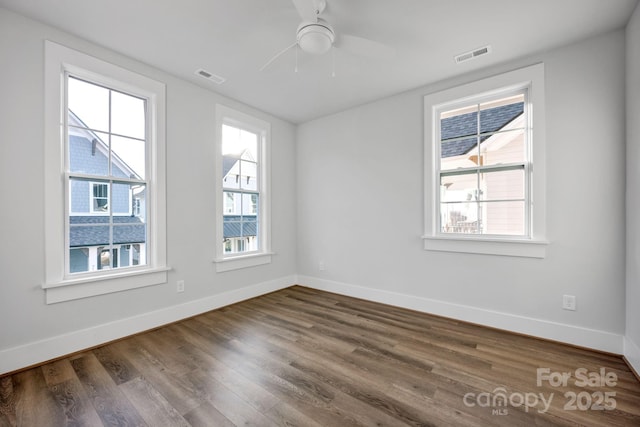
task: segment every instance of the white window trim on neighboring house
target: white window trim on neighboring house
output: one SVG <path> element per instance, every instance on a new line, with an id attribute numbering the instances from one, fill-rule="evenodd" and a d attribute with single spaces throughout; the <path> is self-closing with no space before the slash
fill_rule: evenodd
<path id="1" fill-rule="evenodd" d="M 424 233 L 423 238 L 425 250 L 541 258 L 546 257 L 547 238 L 546 233 L 545 136 L 544 65 L 540 63 L 428 95 L 424 97 L 424 221 Z M 440 210 L 439 201 L 440 188 L 439 183 L 439 112 L 445 106 L 474 101 L 504 92 L 526 88 L 528 92 L 529 127 L 531 131 L 529 146 L 529 177 L 527 214 L 529 219 L 526 236 L 505 236 L 457 234 L 440 232 L 439 225 Z"/>
<path id="2" fill-rule="evenodd" d="M 267 122 L 228 107 L 218 104 L 216 108 L 215 173 L 216 220 L 215 235 L 215 257 L 216 271 L 221 272 L 267 264 L 271 262 L 271 225 L 270 217 L 271 213 L 270 194 L 270 139 L 271 125 Z M 223 178 L 221 173 L 223 164 L 222 147 L 222 128 L 224 124 L 230 125 L 256 133 L 259 137 L 258 162 L 259 186 L 258 191 L 260 199 L 258 217 L 258 250 L 247 253 L 224 253 L 224 226 L 223 221 L 225 206 L 223 195 Z"/>
<path id="3" fill-rule="evenodd" d="M 41 286 L 45 291 L 48 304 L 165 283 L 167 279 L 166 248 L 166 189 L 165 166 L 166 161 L 165 134 L 165 85 L 152 79 L 50 41 L 45 41 L 45 142 L 45 204 L 47 211 L 45 218 L 45 283 Z M 67 186 L 65 161 L 67 132 L 66 79 L 68 73 L 115 89 L 136 94 L 147 99 L 149 144 L 147 152 L 148 196 L 147 202 L 147 264 L 135 267 L 93 272 L 68 274 L 66 264 L 68 248 L 66 230 L 67 215 L 72 215 Z"/>
<path id="4" fill-rule="evenodd" d="M 111 207 L 109 202 L 110 196 L 110 186 L 108 182 L 100 182 L 90 181 L 89 184 L 89 207 L 90 211 L 89 214 L 100 215 L 109 215 Z M 105 211 L 95 210 L 94 207 L 94 201 L 96 198 L 94 195 L 94 188 L 98 185 L 105 185 L 107 189 L 107 208 Z M 72 213 L 70 210 L 70 216 Z"/>

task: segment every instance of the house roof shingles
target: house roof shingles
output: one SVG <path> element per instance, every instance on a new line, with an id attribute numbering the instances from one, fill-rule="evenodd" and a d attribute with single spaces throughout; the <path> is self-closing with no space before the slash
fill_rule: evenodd
<path id="1" fill-rule="evenodd" d="M 225 215 L 223 223 L 224 230 L 223 235 L 225 239 L 230 238 L 257 236 L 257 219 L 255 215 L 242 216 L 236 215 Z"/>
<path id="2" fill-rule="evenodd" d="M 80 247 L 109 245 L 109 216 L 70 216 L 70 247 Z M 138 217 L 124 216 L 113 216 L 113 244 L 120 244 L 144 243 L 146 239 L 146 225 Z M 225 214 L 223 223 L 224 231 L 224 238 L 248 237 L 257 235 L 257 219 L 255 215 L 238 216 Z"/>
<path id="3" fill-rule="evenodd" d="M 109 216 L 70 216 L 69 241 L 70 247 L 79 247 L 109 245 Z M 143 243 L 146 241 L 146 224 L 142 222 L 140 218 L 129 216 L 113 216 L 113 244 L 120 244 Z"/>
<path id="4" fill-rule="evenodd" d="M 440 124 L 441 134 L 441 157 L 444 158 L 456 156 L 468 153 L 477 143 L 476 137 L 477 129 L 477 112 L 472 112 L 442 119 Z M 520 102 L 482 110 L 480 113 L 480 133 L 484 134 L 498 131 L 524 112 L 524 103 Z M 492 135 L 482 135 L 479 142 L 482 142 Z"/>

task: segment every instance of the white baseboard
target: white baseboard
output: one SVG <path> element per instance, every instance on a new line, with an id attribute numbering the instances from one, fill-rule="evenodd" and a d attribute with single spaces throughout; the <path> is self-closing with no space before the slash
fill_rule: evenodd
<path id="1" fill-rule="evenodd" d="M 298 276 L 299 284 L 308 287 L 409 309 L 500 329 L 598 350 L 623 355 L 623 336 L 618 334 L 517 315 L 415 296 L 327 280 L 309 276 Z"/>
<path id="2" fill-rule="evenodd" d="M 235 290 L 146 313 L 89 328 L 76 331 L 0 351 L 0 375 L 41 363 L 128 336 L 235 303 L 281 289 L 291 286 L 297 282 L 297 277 L 293 275 L 240 288 Z"/>
<path id="3" fill-rule="evenodd" d="M 636 374 L 640 376 L 640 347 L 635 343 L 625 336 L 624 339 L 624 356 L 628 364 L 634 369 Z"/>

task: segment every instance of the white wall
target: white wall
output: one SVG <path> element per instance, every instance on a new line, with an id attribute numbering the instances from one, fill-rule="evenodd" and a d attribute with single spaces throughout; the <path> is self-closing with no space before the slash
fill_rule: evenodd
<path id="1" fill-rule="evenodd" d="M 626 29 L 627 67 L 626 71 L 627 131 L 627 191 L 626 195 L 627 211 L 627 242 L 626 314 L 625 356 L 634 367 L 636 372 L 640 373 L 640 192 L 640 47 L 640 6 L 637 7 Z"/>
<path id="2" fill-rule="evenodd" d="M 302 284 L 391 303 L 567 342 L 621 353 L 624 328 L 625 267 L 624 202 L 625 174 L 625 105 L 624 100 L 625 52 L 624 31 L 618 31 L 553 51 L 437 83 L 300 125 L 298 129 L 298 274 Z M 535 259 L 423 251 L 421 237 L 423 230 L 423 95 L 541 61 L 545 63 L 547 138 L 547 227 L 550 243 L 545 260 Z M 577 312 L 561 310 L 562 294 L 577 296 Z M 323 261 L 326 269 L 319 271 L 319 261 Z"/>
<path id="3" fill-rule="evenodd" d="M 295 209 L 295 126 L 220 96 L 215 93 L 0 8 L 0 121 L 0 237 L 0 374 L 149 327 L 258 293 L 294 284 L 296 264 Z M 46 306 L 41 286 L 44 279 L 43 224 L 47 209 L 43 204 L 43 134 L 43 62 L 44 39 L 49 39 L 151 77 L 167 84 L 167 220 L 168 262 L 171 267 L 168 284 Z M 212 188 L 215 172 L 214 163 L 215 103 L 222 103 L 272 123 L 272 244 L 275 255 L 271 264 L 238 271 L 216 274 L 214 265 L 215 203 Z M 176 294 L 176 282 L 179 278 L 186 281 L 186 292 Z"/>

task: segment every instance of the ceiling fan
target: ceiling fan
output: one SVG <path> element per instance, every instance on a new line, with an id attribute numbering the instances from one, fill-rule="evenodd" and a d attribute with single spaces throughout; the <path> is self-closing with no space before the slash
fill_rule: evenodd
<path id="1" fill-rule="evenodd" d="M 338 34 L 328 22 L 320 17 L 327 5 L 327 0 L 292 0 L 302 20 L 297 29 L 295 42 L 279 52 L 261 67 L 260 71 L 264 70 L 283 54 L 295 47 L 296 51 L 296 72 L 297 70 L 297 50 L 316 55 L 322 55 L 335 48 L 347 50 L 357 55 L 380 59 L 389 59 L 395 55 L 394 49 L 376 41 L 348 34 Z"/>

